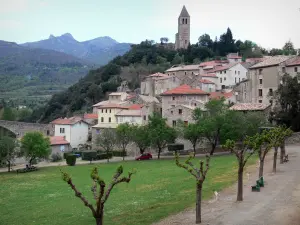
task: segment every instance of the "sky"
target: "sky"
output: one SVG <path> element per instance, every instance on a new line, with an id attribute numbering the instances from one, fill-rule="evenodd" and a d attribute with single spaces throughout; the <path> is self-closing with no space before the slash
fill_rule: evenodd
<path id="1" fill-rule="evenodd" d="M 205 33 L 209 34 L 213 40 L 226 31 L 227 27 L 231 28 L 234 38 L 242 40 L 250 40 L 266 48 L 281 48 L 287 40 L 291 40 L 296 48 L 300 48 L 300 0 L 294 0 L 177 0 L 63 0 L 0 0 L 0 40 L 10 41 L 21 43 L 47 39 L 51 34 L 58 36 L 68 32 L 78 41 L 83 41 L 102 36 L 109 36 L 120 42 L 139 43 L 147 38 L 159 42 L 160 37 L 167 37 L 173 43 L 177 29 L 177 20 L 183 6 L 185 5 L 191 17 L 191 43 L 196 43 L 199 36 Z"/>

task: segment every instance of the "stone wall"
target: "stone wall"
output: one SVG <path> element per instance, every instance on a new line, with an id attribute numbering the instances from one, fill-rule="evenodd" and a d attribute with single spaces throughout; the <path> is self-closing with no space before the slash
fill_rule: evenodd
<path id="1" fill-rule="evenodd" d="M 287 138 L 285 143 L 288 144 L 299 144 L 300 142 L 300 132 L 296 132 L 291 135 L 293 136 L 291 136 L 288 138 Z"/>
<path id="2" fill-rule="evenodd" d="M 8 121 L 0 120 L 0 127 L 2 127 L 12 132 L 16 135 L 17 138 L 20 138 L 24 136 L 27 132 L 38 131 L 43 133 L 44 135 L 49 136 L 53 136 L 54 134 L 54 126 L 51 124 L 47 124 L 31 123 L 27 123 L 15 121 Z"/>

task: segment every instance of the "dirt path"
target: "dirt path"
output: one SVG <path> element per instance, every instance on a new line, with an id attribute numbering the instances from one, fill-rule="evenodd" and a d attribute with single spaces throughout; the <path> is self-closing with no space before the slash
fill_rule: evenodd
<path id="1" fill-rule="evenodd" d="M 251 192 L 250 186 L 254 184 L 257 178 L 257 165 L 247 169 L 251 176 L 248 182 L 247 175 L 244 187 L 244 201 L 240 203 L 236 203 L 236 186 L 230 188 L 221 192 L 218 201 L 212 200 L 206 202 L 202 204 L 202 224 L 207 225 L 300 225 L 300 151 L 300 146 L 292 145 L 294 146 L 287 146 L 290 162 L 283 164 L 278 164 L 276 174 L 272 174 L 272 152 L 269 153 L 265 167 L 265 186 L 259 193 Z M 193 209 L 189 209 L 176 215 L 171 216 L 154 225 L 190 225 L 195 224 L 195 214 Z"/>

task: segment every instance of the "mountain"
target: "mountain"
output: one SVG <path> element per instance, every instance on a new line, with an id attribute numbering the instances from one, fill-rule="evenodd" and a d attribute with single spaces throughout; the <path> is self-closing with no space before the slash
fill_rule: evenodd
<path id="1" fill-rule="evenodd" d="M 27 97 L 38 96 L 50 96 L 55 93 L 66 89 L 70 85 L 76 82 L 81 78 L 85 76 L 92 67 L 92 65 L 88 62 L 68 54 L 51 50 L 35 48 L 30 48 L 23 46 L 21 46 L 13 42 L 0 41 L 0 97 L 6 99 L 14 99 L 21 104 L 18 99 L 26 99 Z"/>
<path id="2" fill-rule="evenodd" d="M 50 35 L 48 39 L 43 40 L 35 42 L 28 42 L 21 45 L 32 48 L 37 48 L 53 50 L 69 54 L 80 58 L 88 61 L 94 64 L 98 65 L 102 65 L 106 64 L 111 60 L 117 56 L 125 54 L 130 48 L 131 44 L 127 43 L 119 43 L 115 40 L 107 36 L 101 37 L 86 41 L 82 42 L 76 41 L 70 33 L 67 33 L 57 37 Z"/>

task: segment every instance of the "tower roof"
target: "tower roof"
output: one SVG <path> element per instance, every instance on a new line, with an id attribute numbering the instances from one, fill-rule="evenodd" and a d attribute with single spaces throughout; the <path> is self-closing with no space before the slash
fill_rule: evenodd
<path id="1" fill-rule="evenodd" d="M 179 17 L 190 17 L 190 16 L 185 6 L 185 4 L 182 9 L 181 13 Z"/>

